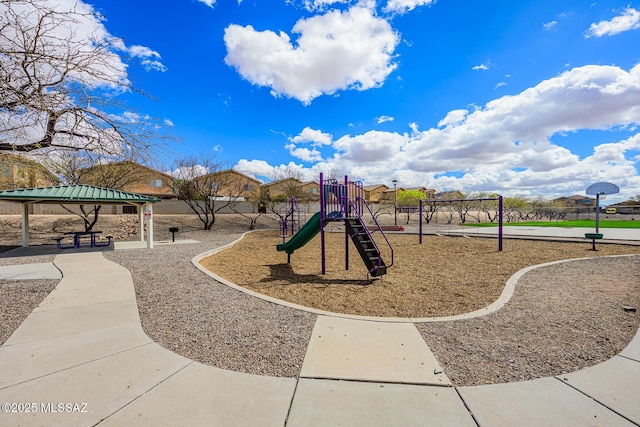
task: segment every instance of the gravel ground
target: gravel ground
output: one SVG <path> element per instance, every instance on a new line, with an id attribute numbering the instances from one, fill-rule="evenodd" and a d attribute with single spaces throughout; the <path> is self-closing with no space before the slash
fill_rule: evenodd
<path id="1" fill-rule="evenodd" d="M 24 280 L 16 281 L 0 280 L 0 345 L 4 343 L 26 318 L 55 287 L 59 281 L 57 280 Z"/>
<path id="2" fill-rule="evenodd" d="M 420 324 L 416 325 L 454 385 L 463 386 L 499 383 L 526 380 L 571 372 L 605 361 L 620 352 L 634 336 L 640 322 L 638 313 L 625 311 L 624 307 L 640 307 L 640 256 L 604 258 L 555 264 L 530 271 L 519 280 L 513 297 L 507 305 L 493 314 L 469 320 Z"/>
<path id="3" fill-rule="evenodd" d="M 638 306 L 640 302 L 640 256 L 563 263 L 529 272 L 521 279 L 511 302 L 498 312 L 481 318 L 463 321 L 416 324 L 419 330 L 456 386 L 505 382 L 559 374 L 595 364 L 616 354 L 628 343 L 640 322 L 639 314 L 622 310 L 622 306 Z M 165 230 L 167 224 L 180 226 L 179 238 L 193 238 L 203 243 L 158 246 L 151 252 L 145 249 L 103 253 L 107 257 L 132 271 L 143 328 L 150 337 L 167 348 L 192 359 L 221 368 L 256 374 L 291 377 L 298 375 L 315 321 L 315 315 L 266 302 L 219 284 L 195 268 L 190 261 L 193 256 L 235 240 L 248 226 L 245 220 L 220 219 L 217 228 L 210 232 L 199 231 L 197 221 L 190 225 L 171 218 L 165 224 L 156 217 L 157 240 L 171 238 Z M 32 281 L 20 281 L 18 286 L 2 287 L 20 290 L 14 304 L 0 294 L 0 314 L 17 311 L 16 304 L 21 306 L 25 317 L 50 290 L 28 291 L 43 285 Z M 46 257 L 25 257 L 20 259 L 0 258 L 0 263 L 45 262 Z M 3 326 L 2 333 L 12 332 L 16 326 Z M 31 293 L 38 295 L 35 303 L 24 296 Z M 261 226 L 271 226 L 270 221 L 264 221 Z M 56 281 L 46 281 L 52 289 Z"/>
<path id="4" fill-rule="evenodd" d="M 17 281 L 0 279 L 0 345 L 6 341 L 15 330 L 26 318 L 55 287 L 59 280 L 23 280 Z M 5 250 L 13 249 L 13 246 L 0 246 L 0 266 L 5 265 L 12 265 L 49 262 L 53 261 L 54 256 L 13 257 L 2 257 Z"/>

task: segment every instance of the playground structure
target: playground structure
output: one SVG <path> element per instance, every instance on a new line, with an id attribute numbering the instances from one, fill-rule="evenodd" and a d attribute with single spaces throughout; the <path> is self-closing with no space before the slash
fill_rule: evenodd
<path id="1" fill-rule="evenodd" d="M 349 270 L 349 239 L 353 242 L 370 275 L 376 277 L 386 274 L 387 268 L 393 266 L 393 248 L 375 218 L 364 197 L 364 189 L 362 183 L 349 181 L 346 175 L 343 182 L 333 179 L 325 180 L 322 173 L 320 173 L 320 211 L 313 215 L 287 242 L 277 245 L 276 249 L 287 253 L 289 263 L 291 254 L 308 243 L 314 237 L 320 232 L 321 238 L 321 254 L 322 274 L 326 274 L 326 263 L 325 226 L 332 222 L 344 222 L 345 236 L 345 270 Z M 391 261 L 388 265 L 383 261 L 381 251 L 373 236 L 377 230 L 390 250 Z M 369 214 L 376 226 L 372 230 L 368 229 L 364 223 L 363 216 Z M 295 217 L 295 204 L 291 203 L 291 218 Z M 282 227 L 284 231 L 294 226 L 285 222 Z"/>
<path id="2" fill-rule="evenodd" d="M 500 195 L 494 198 L 483 198 L 461 199 L 446 199 L 442 200 L 432 199 L 426 199 L 420 200 L 418 209 L 419 215 L 419 244 L 422 244 L 423 228 L 423 219 L 425 219 L 425 209 L 429 209 L 429 205 L 434 212 L 436 204 L 443 204 L 447 203 L 450 205 L 453 203 L 468 203 L 476 201 L 480 202 L 485 201 L 497 201 L 498 237 L 498 251 L 503 251 L 503 197 Z"/>
<path id="3" fill-rule="evenodd" d="M 285 209 L 284 216 L 281 209 L 280 214 L 282 218 L 280 222 L 280 235 L 283 243 L 285 242 L 287 237 L 295 235 L 300 229 L 305 221 L 302 220 L 303 214 L 306 219 L 306 212 L 303 211 L 298 204 L 296 199 L 292 197 L 288 201 L 287 206 Z"/>

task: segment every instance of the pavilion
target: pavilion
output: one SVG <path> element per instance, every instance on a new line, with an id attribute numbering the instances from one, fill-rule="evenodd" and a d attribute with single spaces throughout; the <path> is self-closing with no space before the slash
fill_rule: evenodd
<path id="1" fill-rule="evenodd" d="M 56 204 L 66 204 L 121 205 L 133 205 L 137 207 L 139 218 L 140 234 L 140 240 L 144 242 L 144 221 L 147 220 L 147 248 L 153 248 L 153 225 L 152 204 L 161 200 L 154 197 L 101 187 L 79 184 L 81 185 L 68 185 L 0 191 L 0 201 L 22 203 L 21 213 L 22 217 L 22 247 L 29 247 L 29 205 L 37 203 Z"/>

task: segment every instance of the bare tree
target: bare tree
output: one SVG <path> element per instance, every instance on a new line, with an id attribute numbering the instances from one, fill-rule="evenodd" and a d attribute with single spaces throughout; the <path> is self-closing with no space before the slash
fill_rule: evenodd
<path id="1" fill-rule="evenodd" d="M 122 190 L 139 179 L 136 173 L 136 163 L 130 161 L 108 162 L 99 152 L 68 150 L 57 150 L 52 155 L 44 156 L 41 162 L 65 184 L 85 184 Z M 101 205 L 86 205 L 80 204 L 77 211 L 65 205 L 61 205 L 67 212 L 79 216 L 83 221 L 86 232 L 92 230 L 99 218 Z"/>
<path id="2" fill-rule="evenodd" d="M 176 179 L 174 189 L 177 196 L 184 201 L 197 216 L 203 224 L 205 230 L 210 230 L 216 222 L 216 213 L 227 207 L 233 207 L 248 196 L 257 198 L 257 191 L 246 189 L 247 185 L 230 169 L 224 168 L 222 163 L 209 156 L 189 156 L 176 161 L 174 173 Z"/>
<path id="3" fill-rule="evenodd" d="M 271 182 L 266 188 L 273 190 L 278 194 L 274 194 L 272 192 L 265 195 L 272 201 L 286 201 L 291 197 L 301 199 L 303 195 L 302 190 L 303 178 L 302 172 L 299 170 L 291 167 L 287 167 L 280 170 L 276 170 L 270 175 Z"/>
<path id="4" fill-rule="evenodd" d="M 34 152 L 61 149 L 99 151 L 110 154 L 130 153 L 135 156 L 149 153 L 149 148 L 160 144 L 158 130 L 164 126 L 158 120 L 128 110 L 118 102 L 118 95 L 129 92 L 141 92 L 133 87 L 127 75 L 128 64 L 124 63 L 122 52 L 128 52 L 122 40 L 110 35 L 102 25 L 104 18 L 97 14 L 91 6 L 82 2 L 34 0 L 1 0 L 0 5 L 0 151 Z M 148 55 L 155 57 L 152 68 L 162 69 L 158 54 L 147 48 Z"/>

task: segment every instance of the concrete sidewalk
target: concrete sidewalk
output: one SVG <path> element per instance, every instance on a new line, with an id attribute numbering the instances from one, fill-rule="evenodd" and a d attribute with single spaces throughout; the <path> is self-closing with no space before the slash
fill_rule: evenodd
<path id="1" fill-rule="evenodd" d="M 508 384 L 453 388 L 412 323 L 389 323 L 318 316 L 299 378 L 273 378 L 233 372 L 199 364 L 163 348 L 151 341 L 141 328 L 131 276 L 126 269 L 103 258 L 100 252 L 57 255 L 54 262 L 64 276 L 55 290 L 41 303 L 0 349 L 0 425 L 108 425 L 323 426 L 330 425 L 367 426 L 413 425 L 476 426 L 550 425 L 575 426 L 599 425 L 622 426 L 640 425 L 640 332 L 620 355 L 597 366 L 560 377 Z"/>

